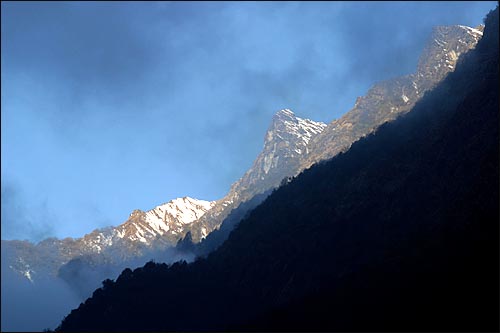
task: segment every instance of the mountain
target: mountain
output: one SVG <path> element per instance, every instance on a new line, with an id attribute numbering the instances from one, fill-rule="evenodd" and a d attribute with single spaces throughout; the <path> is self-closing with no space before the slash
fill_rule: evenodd
<path id="1" fill-rule="evenodd" d="M 178 239 L 179 235 L 184 235 L 186 226 L 197 220 L 201 217 L 214 206 L 215 202 L 211 202 L 184 197 L 176 199 L 156 207 L 150 211 L 144 212 L 136 210 L 131 214 L 129 220 L 115 229 L 117 237 L 141 242 L 150 245 L 159 237 L 163 237 L 167 243 L 175 243 Z M 202 235 L 206 236 L 206 230 L 201 230 Z"/>
<path id="2" fill-rule="evenodd" d="M 290 109 L 284 109 L 277 112 L 273 117 L 272 122 L 265 135 L 263 150 L 257 157 L 252 166 L 239 180 L 234 183 L 226 196 L 216 202 L 215 207 L 199 220 L 192 224 L 189 229 L 193 240 L 196 244 L 204 238 L 202 230 L 212 231 L 218 229 L 226 217 L 241 204 L 252 199 L 255 195 L 263 193 L 278 186 L 284 178 L 296 174 L 300 167 L 299 162 L 302 155 L 307 153 L 310 140 L 322 132 L 327 124 L 297 117 Z"/>
<path id="3" fill-rule="evenodd" d="M 308 153 L 309 142 L 320 134 L 325 129 L 326 124 L 296 117 L 292 111 L 287 108 L 276 113 L 272 119 L 272 123 L 265 136 L 263 151 L 259 155 L 251 167 L 242 178 L 232 185 L 229 193 L 229 197 L 242 201 L 246 201 L 255 195 L 269 189 L 277 186 L 283 179 L 285 175 L 290 175 L 296 173 L 299 168 L 299 161 L 301 156 Z"/>
<path id="4" fill-rule="evenodd" d="M 211 231 L 217 229 L 232 210 L 255 195 L 278 187 L 284 178 L 295 176 L 315 163 L 331 158 L 350 147 L 354 142 L 367 135 L 385 122 L 393 120 L 399 115 L 408 112 L 425 93 L 434 87 L 445 78 L 447 74 L 454 70 L 460 55 L 475 47 L 482 36 L 483 25 L 473 28 L 459 25 L 453 26 L 439 26 L 434 29 L 419 59 L 416 72 L 412 74 L 377 83 L 362 97 L 358 98 L 353 108 L 342 117 L 327 124 L 297 118 L 289 109 L 280 110 L 273 118 L 272 123 L 265 136 L 263 150 L 243 177 L 233 184 L 228 194 L 216 203 L 215 207 L 198 221 L 190 226 L 191 237 L 195 243 L 203 239 L 203 235 L 198 231 L 202 228 Z"/>
<path id="5" fill-rule="evenodd" d="M 116 227 L 111 227 L 95 230 L 81 238 L 67 238 L 60 240 L 56 238 L 46 239 L 36 244 L 25 241 L 8 241 L 2 240 L 2 261 L 8 262 L 10 268 L 31 281 L 35 280 L 38 276 L 56 276 L 61 266 L 76 258 L 94 256 L 94 261 L 102 264 L 117 263 L 141 256 L 151 250 L 162 250 L 176 243 L 185 233 L 184 229 L 204 214 L 214 206 L 214 202 L 211 202 L 184 197 L 173 200 L 158 206 L 148 211 L 134 210 L 127 221 Z"/>
<path id="6" fill-rule="evenodd" d="M 158 206 L 148 211 L 134 210 L 127 221 L 116 227 L 109 227 L 95 230 L 81 238 L 74 239 L 68 238 L 61 240 L 54 238 L 47 239 L 37 244 L 24 241 L 2 241 L 2 248 L 6 251 L 5 260 L 11 263 L 9 268 L 32 281 L 42 273 L 54 276 L 62 266 L 76 258 L 78 263 L 83 261 L 93 265 L 103 265 L 116 264 L 138 258 L 155 251 L 162 251 L 176 245 L 189 231 L 197 243 L 221 225 L 222 220 L 246 201 L 277 186 L 282 179 L 282 175 L 294 174 L 298 167 L 298 156 L 307 152 L 307 142 L 325 128 L 325 124 L 295 117 L 291 110 L 282 110 L 275 115 L 267 133 L 263 151 L 257 158 L 253 166 L 238 182 L 234 184 L 226 197 L 216 202 L 210 202 L 187 197 L 179 198 Z M 203 215 L 211 215 L 204 219 Z"/>
<path id="7" fill-rule="evenodd" d="M 38 331 L 48 327 L 55 327 L 62 316 L 90 296 L 103 280 L 117 277 L 125 267 L 139 267 L 151 259 L 171 263 L 182 259 L 191 261 L 195 255 L 172 247 L 185 233 L 184 229 L 210 209 L 214 203 L 185 197 L 173 200 L 145 212 L 138 210 L 133 211 L 127 221 L 116 227 L 111 227 L 95 230 L 81 238 L 67 238 L 63 239 L 49 238 L 35 244 L 25 241 L 1 241 L 2 285 L 2 330 Z M 31 320 L 25 321 L 19 317 L 21 313 Z"/>
<path id="8" fill-rule="evenodd" d="M 88 255 L 98 256 L 91 262 L 113 263 L 143 256 L 151 251 L 162 250 L 175 245 L 189 233 L 193 243 L 198 243 L 213 231 L 218 229 L 231 212 L 258 194 L 267 192 L 279 186 L 284 179 L 295 176 L 316 162 L 330 158 L 347 149 L 358 139 L 370 133 L 384 122 L 392 120 L 411 109 L 420 98 L 454 69 L 459 55 L 474 47 L 482 35 L 482 25 L 476 29 L 463 26 L 446 26 L 435 28 L 419 60 L 416 73 L 375 84 L 365 96 L 358 98 L 353 109 L 339 119 L 326 124 L 296 117 L 291 110 L 285 109 L 276 113 L 265 136 L 263 149 L 250 168 L 231 188 L 225 197 L 214 202 L 210 202 L 188 198 L 176 199 L 146 212 L 135 210 L 127 221 L 118 226 L 95 230 L 79 239 L 66 238 L 62 240 L 51 238 L 36 244 L 20 241 L 2 241 L 2 248 L 7 253 L 2 257 L 9 262 L 8 267 L 31 281 L 41 274 L 57 274 L 59 268 L 73 259 Z"/>
<path id="9" fill-rule="evenodd" d="M 191 260 L 197 255 L 205 256 L 223 243 L 235 227 L 276 188 L 309 167 L 315 162 L 330 158 L 347 149 L 358 139 L 369 134 L 382 123 L 408 111 L 422 95 L 454 69 L 458 55 L 474 47 L 481 36 L 481 26 L 476 29 L 460 26 L 437 28 L 421 57 L 416 74 L 412 76 L 391 80 L 377 84 L 363 97 L 359 98 L 354 108 L 342 118 L 327 125 L 322 123 L 297 117 L 288 109 L 281 110 L 274 117 L 265 137 L 263 150 L 251 167 L 240 180 L 233 184 L 228 194 L 223 198 L 214 202 L 210 202 L 188 198 L 177 199 L 146 212 L 135 210 L 122 225 L 95 230 L 81 238 L 47 239 L 37 244 L 23 241 L 2 241 L 2 266 L 5 270 L 14 271 L 21 280 L 32 282 L 46 278 L 60 278 L 73 287 L 83 300 L 103 279 L 115 277 L 125 267 L 138 267 L 151 258 L 168 263 L 181 259 Z M 383 107 L 390 104 L 394 109 Z M 418 88 L 412 91 L 415 82 Z M 180 246 L 172 248 L 180 241 Z"/>
<path id="10" fill-rule="evenodd" d="M 385 122 L 393 120 L 401 114 L 405 113 L 412 109 L 416 102 L 422 98 L 426 92 L 436 86 L 450 72 L 454 70 L 460 55 L 473 48 L 481 38 L 483 26 L 475 28 L 457 25 L 455 26 L 439 26 L 434 29 L 419 59 L 416 72 L 412 74 L 376 83 L 364 96 L 357 99 L 353 108 L 339 119 L 331 122 L 321 134 L 312 139 L 307 153 L 302 160 L 300 171 L 309 167 L 315 163 L 332 157 L 342 151 L 346 151 L 356 140 L 370 133 Z"/>
<path id="11" fill-rule="evenodd" d="M 462 56 L 455 70 L 404 114 L 357 141 L 346 151 L 329 160 L 314 165 L 275 191 L 238 224 L 225 242 L 205 259 L 199 259 L 193 263 L 157 264 L 151 262 L 135 270 L 126 269 L 115 282 L 109 281 L 63 320 L 58 331 L 196 331 L 201 330 L 260 331 L 283 330 L 344 331 L 499 331 L 499 256 L 498 252 L 499 212 L 499 90 L 498 8 L 486 17 L 485 35 L 475 49 Z"/>

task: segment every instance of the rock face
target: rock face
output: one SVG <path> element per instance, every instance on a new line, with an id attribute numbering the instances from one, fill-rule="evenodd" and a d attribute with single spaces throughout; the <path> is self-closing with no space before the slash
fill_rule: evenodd
<path id="1" fill-rule="evenodd" d="M 353 108 L 339 119 L 326 124 L 296 117 L 291 110 L 285 109 L 276 113 L 265 136 L 263 150 L 243 177 L 234 183 L 226 196 L 214 202 L 210 202 L 188 198 L 176 199 L 146 212 L 135 210 L 127 221 L 119 226 L 96 230 L 78 239 L 47 239 L 36 245 L 19 241 L 2 241 L 2 250 L 7 249 L 5 256 L 7 266 L 31 280 L 43 272 L 55 273 L 59 267 L 73 258 L 84 255 L 98 255 L 109 260 L 125 260 L 143 255 L 147 250 L 162 249 L 173 246 L 190 231 L 193 242 L 198 242 L 219 227 L 232 210 L 257 195 L 279 186 L 284 179 L 295 176 L 313 164 L 332 157 L 348 149 L 355 141 L 371 132 L 385 122 L 395 119 L 398 115 L 408 112 L 423 95 L 438 84 L 450 72 L 454 70 L 460 55 L 475 47 L 482 35 L 482 26 L 475 28 L 460 26 L 444 26 L 435 28 L 421 56 L 415 73 L 377 83 L 364 96 L 357 99 Z"/>
<path id="2" fill-rule="evenodd" d="M 395 119 L 398 115 L 408 112 L 423 95 L 442 81 L 447 74 L 454 70 L 460 55 L 475 47 L 482 35 L 483 25 L 475 29 L 463 26 L 440 26 L 435 28 L 419 59 L 416 72 L 409 75 L 376 83 L 363 97 L 359 97 L 351 110 L 339 119 L 331 122 L 322 133 L 311 140 L 307 154 L 301 162 L 301 169 L 305 169 L 322 160 L 328 159 L 349 148 L 353 142 L 366 135 L 385 122 Z"/>
<path id="3" fill-rule="evenodd" d="M 299 168 L 299 161 L 302 155 L 307 154 L 309 142 L 324 130 L 327 125 L 326 124 L 296 117 L 292 111 L 287 108 L 276 113 L 273 118 L 272 123 L 265 136 L 263 151 L 259 155 L 251 167 L 242 178 L 232 185 L 230 192 L 234 198 L 240 198 L 245 201 L 264 190 L 277 186 L 285 176 L 296 173 Z"/>
<path id="4" fill-rule="evenodd" d="M 284 178 L 297 174 L 300 170 L 300 161 L 302 156 L 307 154 L 310 141 L 317 136 L 326 128 L 326 124 L 296 117 L 290 109 L 284 109 L 277 112 L 273 117 L 272 122 L 265 135 L 263 149 L 254 162 L 251 168 L 236 182 L 232 185 L 228 194 L 216 203 L 215 207 L 199 220 L 190 226 L 191 235 L 194 242 L 198 242 L 206 236 L 201 231 L 207 230 L 211 231 L 217 228 L 233 209 L 237 208 L 240 204 L 249 200 L 258 194 L 279 186 Z"/>

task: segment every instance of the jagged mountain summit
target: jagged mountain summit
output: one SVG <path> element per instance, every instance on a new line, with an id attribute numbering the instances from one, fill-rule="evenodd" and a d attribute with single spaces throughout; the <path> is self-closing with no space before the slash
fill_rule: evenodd
<path id="1" fill-rule="evenodd" d="M 265 136 L 263 152 L 262 151 L 254 162 L 250 170 L 246 172 L 242 178 L 232 185 L 231 192 L 235 198 L 247 199 L 260 192 L 262 188 L 270 188 L 283 179 L 283 175 L 291 174 L 299 166 L 297 162 L 303 154 L 307 154 L 309 142 L 324 130 L 327 125 L 323 123 L 297 117 L 290 109 L 284 109 L 277 112 L 272 119 L 272 123 Z"/>
<path id="2" fill-rule="evenodd" d="M 227 195 L 223 198 L 217 201 L 213 209 L 189 227 L 193 241 L 198 242 L 204 238 L 202 230 L 212 231 L 217 229 L 230 212 L 242 203 L 250 200 L 256 195 L 267 191 L 278 186 L 284 178 L 296 174 L 300 167 L 301 156 L 307 153 L 310 141 L 318 135 L 326 128 L 326 124 L 298 117 L 289 109 L 282 109 L 273 116 L 272 121 L 264 137 L 264 144 L 263 149 L 257 157 L 248 171 L 237 181 L 233 183 Z"/>

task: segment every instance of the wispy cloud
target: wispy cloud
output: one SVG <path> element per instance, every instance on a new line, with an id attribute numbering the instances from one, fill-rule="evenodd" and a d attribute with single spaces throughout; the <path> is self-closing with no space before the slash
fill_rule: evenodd
<path id="1" fill-rule="evenodd" d="M 30 199 L 23 192 L 21 188 L 10 182 L 2 180 L 1 193 L 1 229 L 2 239 L 14 239 L 29 240 L 37 242 L 48 237 L 54 236 L 56 227 L 58 223 L 54 215 L 50 212 L 46 201 L 38 202 L 30 202 Z"/>

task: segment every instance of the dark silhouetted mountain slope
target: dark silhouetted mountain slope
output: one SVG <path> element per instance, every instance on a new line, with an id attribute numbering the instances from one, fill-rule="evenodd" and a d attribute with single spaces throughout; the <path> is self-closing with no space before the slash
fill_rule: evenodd
<path id="1" fill-rule="evenodd" d="M 315 165 L 275 191 L 238 224 L 221 247 L 208 256 L 191 264 L 179 263 L 171 265 L 149 263 L 135 270 L 125 270 L 115 282 L 107 281 L 83 304 L 64 319 L 58 330 L 70 331 L 302 330 L 340 331 L 499 331 L 499 224 L 499 147 L 498 124 L 499 118 L 498 9 L 488 15 L 483 37 L 475 48 L 460 59 L 455 71 L 420 100 L 411 111 L 356 142 L 349 150 L 327 161 Z"/>

